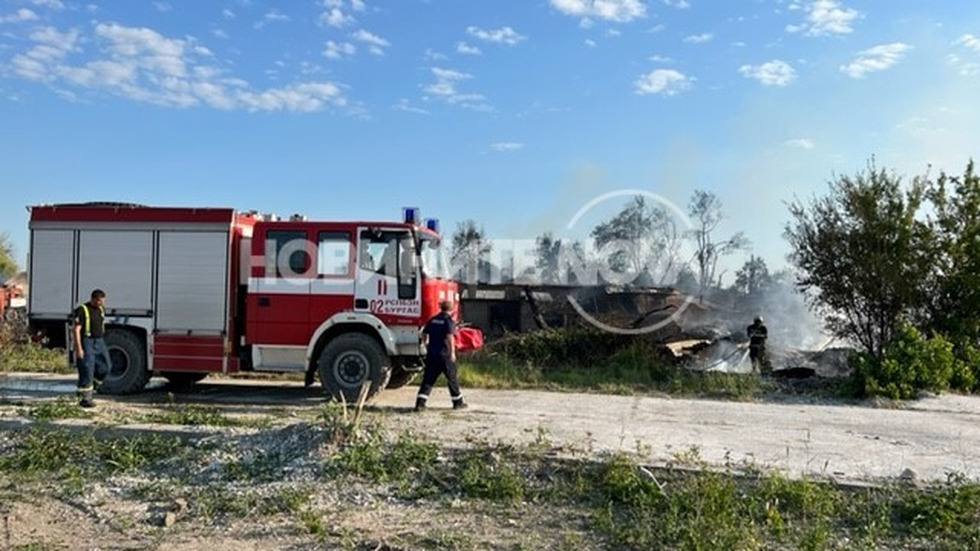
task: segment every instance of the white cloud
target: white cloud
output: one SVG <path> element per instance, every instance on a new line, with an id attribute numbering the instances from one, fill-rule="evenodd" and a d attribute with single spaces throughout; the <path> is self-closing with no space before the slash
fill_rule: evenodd
<path id="1" fill-rule="evenodd" d="M 357 52 L 356 46 L 348 42 L 339 43 L 331 40 L 326 43 L 323 53 L 324 56 L 330 59 L 341 59 L 352 56 Z"/>
<path id="2" fill-rule="evenodd" d="M 958 73 L 962 76 L 972 76 L 980 74 L 980 63 L 965 60 L 957 54 L 951 53 L 946 58 L 946 64 L 957 70 Z"/>
<path id="3" fill-rule="evenodd" d="M 368 50 L 371 54 L 381 56 L 385 53 L 384 48 L 390 47 L 390 42 L 383 38 L 367 31 L 363 29 L 360 29 L 351 35 L 353 39 L 368 45 Z"/>
<path id="4" fill-rule="evenodd" d="M 946 58 L 946 64 L 953 68 L 962 76 L 972 76 L 980 74 L 980 63 L 971 59 L 966 59 L 958 53 L 949 53 Z M 966 55 L 980 54 L 980 38 L 970 34 L 964 34 L 952 43 L 955 46 L 959 46 L 969 51 Z"/>
<path id="5" fill-rule="evenodd" d="M 443 61 L 448 59 L 448 56 L 440 52 L 431 49 L 427 49 L 424 55 L 426 60 L 435 61 Z"/>
<path id="6" fill-rule="evenodd" d="M 517 142 L 497 142 L 490 145 L 490 148 L 495 151 L 502 152 L 510 152 L 519 150 L 523 148 L 525 144 Z"/>
<path id="7" fill-rule="evenodd" d="M 488 30 L 473 26 L 471 26 L 466 29 L 471 36 L 489 42 L 510 45 L 515 45 L 527 38 L 514 30 L 508 26 L 497 29 L 492 29 Z"/>
<path id="8" fill-rule="evenodd" d="M 36 20 L 38 19 L 37 14 L 31 10 L 26 8 L 20 8 L 14 13 L 6 15 L 0 13 L 0 24 L 11 23 L 17 23 Z"/>
<path id="9" fill-rule="evenodd" d="M 282 110 L 300 112 L 310 112 L 322 110 L 326 104 L 345 105 L 340 87 L 330 82 L 310 82 L 296 84 L 281 88 L 269 89 L 261 92 L 243 91 L 238 91 L 235 98 L 236 102 L 251 111 L 278 111 Z"/>
<path id="10" fill-rule="evenodd" d="M 320 15 L 318 19 L 320 23 L 335 27 L 341 27 L 346 25 L 355 23 L 357 21 L 353 17 L 346 14 L 341 10 L 337 8 L 331 8 Z"/>
<path id="11" fill-rule="evenodd" d="M 650 57 L 649 60 L 658 63 L 672 63 L 673 59 L 669 57 L 657 54 Z"/>
<path id="12" fill-rule="evenodd" d="M 406 112 L 424 115 L 430 115 L 431 112 L 419 107 L 414 106 L 406 99 L 400 99 L 393 107 L 398 110 Z"/>
<path id="13" fill-rule="evenodd" d="M 646 16 L 646 4 L 640 0 L 550 0 L 551 5 L 559 11 L 567 15 L 585 18 L 594 18 L 623 23 L 629 22 Z"/>
<path id="14" fill-rule="evenodd" d="M 687 90 L 692 86 L 694 79 L 685 75 L 678 71 L 670 69 L 657 69 L 647 74 L 643 75 L 634 83 L 638 94 L 644 95 L 651 94 L 657 94 L 669 96 L 675 95 Z"/>
<path id="15" fill-rule="evenodd" d="M 328 25 L 332 27 L 341 27 L 354 24 L 358 21 L 348 12 L 353 11 L 364 11 L 364 2 L 358 0 L 354 0 L 348 5 L 344 3 L 344 0 L 320 0 L 319 4 L 325 8 L 316 21 L 322 25 Z"/>
<path id="16" fill-rule="evenodd" d="M 853 78 L 863 78 L 866 74 L 887 69 L 899 62 L 911 47 L 905 43 L 897 43 L 884 44 L 862 51 L 853 61 L 840 67 L 841 71 Z"/>
<path id="17" fill-rule="evenodd" d="M 224 9 L 222 12 L 222 16 L 223 18 L 228 20 L 232 20 L 236 18 L 236 14 L 232 11 L 228 9 Z"/>
<path id="18" fill-rule="evenodd" d="M 805 138 L 794 138 L 796 139 L 791 139 L 784 142 L 785 146 L 807 150 L 811 150 L 815 148 L 815 143 L 811 139 Z"/>
<path id="19" fill-rule="evenodd" d="M 32 0 L 32 4 L 36 6 L 46 7 L 50 9 L 61 10 L 65 9 L 65 4 L 60 0 Z"/>
<path id="20" fill-rule="evenodd" d="M 965 47 L 969 49 L 978 54 L 980 54 L 980 38 L 977 37 L 971 34 L 963 34 L 958 40 L 953 43 L 956 45 L 960 45 Z"/>
<path id="21" fill-rule="evenodd" d="M 587 38 L 584 42 L 585 45 L 590 48 L 595 48 L 597 44 L 594 40 L 588 39 Z"/>
<path id="22" fill-rule="evenodd" d="M 713 39 L 713 33 L 702 33 L 700 34 L 690 35 L 684 38 L 684 43 L 695 44 L 700 44 L 708 42 Z"/>
<path id="23" fill-rule="evenodd" d="M 487 111 L 492 110 L 483 94 L 473 93 L 464 93 L 459 91 L 458 86 L 460 82 L 472 79 L 473 75 L 454 70 L 437 67 L 432 67 L 430 72 L 437 78 L 435 82 L 424 87 L 424 91 L 445 101 L 450 104 L 457 105 L 476 110 Z"/>
<path id="24" fill-rule="evenodd" d="M 438 82 L 447 84 L 449 86 L 442 86 L 437 88 L 431 87 L 426 90 L 438 95 L 448 95 L 456 92 L 454 83 L 463 80 L 472 79 L 472 74 L 464 73 L 450 69 L 446 69 L 437 67 L 433 67 L 431 70 L 436 77 Z"/>
<path id="25" fill-rule="evenodd" d="M 461 41 L 456 43 L 456 51 L 461 54 L 468 55 L 481 55 L 482 51 L 478 47 L 467 44 L 466 42 Z"/>
<path id="26" fill-rule="evenodd" d="M 316 74 L 322 72 L 322 68 L 318 65 L 314 63 L 307 61 L 302 61 L 299 66 L 300 66 L 300 72 L 305 75 Z"/>
<path id="27" fill-rule="evenodd" d="M 319 3 L 325 9 L 317 18 L 318 23 L 335 27 L 341 27 L 356 23 L 356 19 L 349 13 L 352 11 L 362 12 L 366 10 L 365 3 L 361 0 L 353 0 L 346 2 L 343 0 L 320 0 Z"/>
<path id="28" fill-rule="evenodd" d="M 52 69 L 58 67 L 67 56 L 74 50 L 79 39 L 79 32 L 74 30 L 63 33 L 52 27 L 46 27 L 30 33 L 29 38 L 37 44 L 25 53 L 15 55 L 11 60 L 11 67 L 16 74 L 29 80 L 50 82 L 56 80 L 56 75 Z"/>
<path id="29" fill-rule="evenodd" d="M 797 25 L 789 25 L 785 28 L 790 32 L 802 32 L 810 36 L 820 36 L 836 34 L 847 34 L 853 31 L 852 23 L 860 16 L 859 12 L 853 9 L 844 7 L 838 0 L 812 0 L 805 8 L 807 15 L 804 23 Z"/>
<path id="30" fill-rule="evenodd" d="M 686 0 L 663 0 L 663 3 L 668 6 L 680 9 L 685 9 L 690 7 L 690 3 Z"/>
<path id="31" fill-rule="evenodd" d="M 160 12 L 169 12 L 173 10 L 173 6 L 166 2 L 158 1 L 153 3 L 153 5 L 156 10 Z"/>
<path id="32" fill-rule="evenodd" d="M 282 13 L 277 10 L 273 9 L 264 14 L 262 19 L 254 24 L 253 27 L 258 30 L 264 28 L 266 24 L 275 23 L 280 23 L 287 22 L 291 20 L 289 16 Z"/>
<path id="33" fill-rule="evenodd" d="M 75 96 L 78 91 L 103 92 L 136 101 L 160 106 L 185 108 L 203 106 L 224 110 L 275 111 L 283 110 L 305 112 L 347 105 L 340 85 L 330 82 L 298 82 L 285 86 L 260 90 L 253 89 L 245 80 L 226 74 L 226 70 L 214 65 L 212 53 L 191 39 L 169 38 L 152 29 L 115 24 L 97 23 L 91 36 L 82 37 L 79 30 L 62 32 L 52 27 L 41 28 L 30 35 L 33 46 L 12 58 L 10 63 L 13 73 L 25 79 L 45 83 L 62 95 Z M 79 51 L 78 45 L 84 41 L 91 56 L 88 61 L 73 63 L 70 57 Z"/>
<path id="34" fill-rule="evenodd" d="M 780 60 L 772 60 L 756 66 L 748 65 L 744 65 L 739 68 L 739 73 L 748 78 L 752 78 L 767 86 L 786 86 L 796 77 L 796 73 L 792 66 L 787 63 Z"/>
<path id="35" fill-rule="evenodd" d="M 273 9 L 263 15 L 264 20 L 271 22 L 283 22 L 290 21 L 290 16 L 283 14 L 277 10 Z"/>
<path id="36" fill-rule="evenodd" d="M 214 28 L 211 32 L 215 37 L 226 40 L 230 38 L 230 35 L 224 30 L 220 28 Z"/>

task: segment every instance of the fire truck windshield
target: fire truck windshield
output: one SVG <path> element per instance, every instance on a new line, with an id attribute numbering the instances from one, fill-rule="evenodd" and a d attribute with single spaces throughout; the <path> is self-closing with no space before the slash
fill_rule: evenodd
<path id="1" fill-rule="evenodd" d="M 423 272 L 426 277 L 439 278 L 447 280 L 451 278 L 448 259 L 445 250 L 442 246 L 441 239 L 437 237 L 422 233 L 421 238 L 422 264 Z"/>

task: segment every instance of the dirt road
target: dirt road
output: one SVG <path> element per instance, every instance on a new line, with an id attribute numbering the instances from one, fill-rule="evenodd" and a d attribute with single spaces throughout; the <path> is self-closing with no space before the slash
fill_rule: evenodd
<path id="1" fill-rule="evenodd" d="M 897 477 L 910 468 L 922 480 L 942 480 L 953 470 L 974 479 L 980 478 L 980 399 L 956 396 L 931 397 L 893 409 L 862 406 L 738 402 L 522 391 L 465 390 L 471 409 L 460 412 L 450 411 L 448 394 L 442 388 L 434 393 L 429 412 L 413 414 L 414 387 L 385 392 L 369 406 L 372 413 L 384 416 L 388 427 L 411 429 L 443 441 L 460 442 L 470 436 L 481 440 L 516 442 L 536 439 L 541 431 L 557 445 L 595 451 L 640 451 L 653 463 L 664 463 L 693 448 L 710 464 L 745 461 L 761 467 L 780 469 L 791 475 L 817 474 L 851 482 Z M 252 410 L 273 409 L 279 411 L 319 407 L 324 402 L 318 393 L 293 382 L 207 380 L 175 398 L 180 402 L 198 402 Z M 12 402 L 36 400 L 72 391 L 71 377 L 0 373 L 0 401 Z M 136 397 L 102 398 L 109 408 L 113 402 L 137 407 L 165 401 L 168 390 L 159 385 Z"/>

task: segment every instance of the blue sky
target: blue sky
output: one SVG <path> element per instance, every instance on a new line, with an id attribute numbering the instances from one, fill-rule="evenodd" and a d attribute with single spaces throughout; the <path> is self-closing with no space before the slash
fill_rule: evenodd
<path id="1" fill-rule="evenodd" d="M 725 233 L 742 229 L 773 268 L 784 264 L 785 201 L 822 192 L 833 174 L 859 171 L 870 157 L 902 174 L 961 170 L 980 144 L 980 5 L 973 1 L 869 0 L 317 0 L 134 1 L 0 0 L 0 230 L 10 234 L 21 258 L 27 255 L 26 205 L 89 200 L 131 201 L 156 205 L 228 206 L 328 219 L 394 218 L 402 205 L 416 205 L 451 229 L 456 220 L 475 218 L 495 238 L 531 238 L 548 229 L 560 234 L 580 206 L 603 193 L 631 187 L 656 192 L 684 207 L 694 188 L 713 190 L 725 204 Z M 596 219 L 621 205 L 612 201 Z"/>

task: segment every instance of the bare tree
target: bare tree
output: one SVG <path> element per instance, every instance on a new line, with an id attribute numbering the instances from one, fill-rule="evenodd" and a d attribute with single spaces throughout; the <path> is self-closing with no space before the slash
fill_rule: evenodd
<path id="1" fill-rule="evenodd" d="M 696 190 L 692 196 L 688 207 L 688 211 L 694 226 L 689 232 L 695 243 L 695 256 L 698 272 L 698 280 L 701 296 L 708 289 L 718 283 L 716 276 L 718 261 L 723 257 L 738 251 L 748 249 L 750 242 L 741 231 L 722 241 L 716 241 L 714 234 L 723 218 L 722 210 L 722 204 L 715 194 L 704 190 Z"/>
<path id="2" fill-rule="evenodd" d="M 474 284 L 479 281 L 481 269 L 488 270 L 489 264 L 487 258 L 492 249 L 492 244 L 486 239 L 484 227 L 478 227 L 474 220 L 467 220 L 458 224 L 452 238 L 452 262 L 454 269 L 454 275 L 467 283 Z"/>
<path id="3" fill-rule="evenodd" d="M 544 283 L 550 284 L 561 283 L 567 283 L 576 284 L 578 280 L 570 261 L 584 259 L 585 253 L 581 243 L 576 241 L 570 243 L 554 236 L 551 232 L 546 232 L 536 238 L 535 256 L 539 279 Z"/>
<path id="4" fill-rule="evenodd" d="M 676 278 L 679 251 L 682 244 L 682 234 L 674 218 L 662 206 L 649 204 L 645 196 L 636 196 L 614 217 L 597 225 L 591 233 L 598 250 L 610 244 L 619 245 L 609 257 L 609 266 L 618 272 L 640 275 L 645 272 L 655 282 L 661 285 Z"/>
<path id="5" fill-rule="evenodd" d="M 752 255 L 736 273 L 735 283 L 733 287 L 738 292 L 751 296 L 757 295 L 766 289 L 773 282 L 773 278 L 770 274 L 767 266 L 764 260 L 760 257 Z"/>

